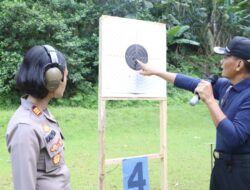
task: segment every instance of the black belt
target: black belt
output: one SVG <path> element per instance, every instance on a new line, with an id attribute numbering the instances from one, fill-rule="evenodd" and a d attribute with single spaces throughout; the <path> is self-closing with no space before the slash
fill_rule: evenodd
<path id="1" fill-rule="evenodd" d="M 250 159 L 250 155 L 249 153 L 247 154 L 231 154 L 223 153 L 216 151 L 213 152 L 213 156 L 215 159 L 219 159 L 232 160 L 245 160 Z"/>

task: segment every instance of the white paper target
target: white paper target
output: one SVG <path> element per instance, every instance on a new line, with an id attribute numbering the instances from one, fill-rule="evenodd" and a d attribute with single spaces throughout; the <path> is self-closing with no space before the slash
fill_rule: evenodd
<path id="1" fill-rule="evenodd" d="M 100 19 L 99 54 L 99 77 L 100 89 L 99 87 L 101 97 L 166 97 L 166 81 L 156 76 L 143 76 L 139 74 L 140 67 L 136 61 L 137 59 L 147 64 L 151 64 L 162 70 L 166 70 L 166 29 L 165 24 L 138 20 L 107 16 L 102 16 Z"/>

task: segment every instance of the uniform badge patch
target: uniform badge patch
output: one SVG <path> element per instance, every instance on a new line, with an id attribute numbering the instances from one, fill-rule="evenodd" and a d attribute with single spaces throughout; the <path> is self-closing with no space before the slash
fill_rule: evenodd
<path id="1" fill-rule="evenodd" d="M 52 159 L 52 161 L 54 165 L 58 165 L 60 161 L 61 157 L 61 155 L 59 153 L 55 155 Z"/>
<path id="2" fill-rule="evenodd" d="M 58 139 L 58 142 L 52 145 L 52 147 L 50 149 L 51 152 L 54 152 L 58 150 L 60 146 L 61 147 L 63 145 L 63 141 L 60 139 Z"/>
<path id="3" fill-rule="evenodd" d="M 43 131 L 46 133 L 50 132 L 51 129 L 50 128 L 47 124 L 43 124 L 42 127 Z"/>
<path id="4" fill-rule="evenodd" d="M 42 113 L 38 107 L 37 106 L 33 106 L 32 108 L 32 112 L 37 116 L 40 116 Z"/>

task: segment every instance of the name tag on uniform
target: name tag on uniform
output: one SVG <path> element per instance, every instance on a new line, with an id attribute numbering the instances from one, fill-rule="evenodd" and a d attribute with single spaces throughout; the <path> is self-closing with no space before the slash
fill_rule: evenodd
<path id="1" fill-rule="evenodd" d="M 52 132 L 48 133 L 50 134 L 45 137 L 47 143 L 49 143 L 52 139 L 53 141 L 54 136 L 55 138 L 56 132 L 53 130 L 50 131 Z"/>

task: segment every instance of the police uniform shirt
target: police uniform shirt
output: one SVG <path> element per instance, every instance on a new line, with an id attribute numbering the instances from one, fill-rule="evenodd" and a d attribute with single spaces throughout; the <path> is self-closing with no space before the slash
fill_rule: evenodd
<path id="1" fill-rule="evenodd" d="M 219 100 L 219 105 L 223 112 L 226 116 L 218 125 L 216 129 L 216 151 L 231 154 L 249 154 L 250 152 L 250 95 L 250 78 L 241 81 L 235 85 L 231 85 L 230 81 L 225 78 L 219 78 L 213 87 L 214 97 Z M 180 74 L 177 74 L 174 84 L 175 86 L 194 92 L 194 90 L 197 86 L 200 81 L 200 79 L 195 78 Z"/>
<path id="2" fill-rule="evenodd" d="M 16 190 L 70 190 L 70 180 L 69 171 L 64 160 L 64 143 L 62 134 L 58 124 L 49 113 L 47 109 L 43 111 L 24 98 L 21 98 L 21 104 L 12 117 L 8 125 L 6 136 L 7 147 L 11 157 L 14 188 Z"/>

